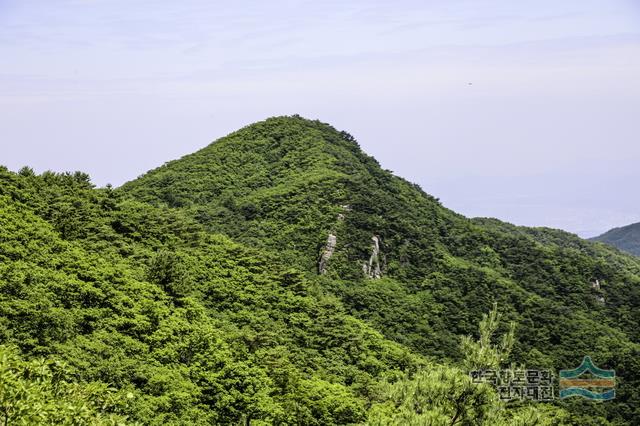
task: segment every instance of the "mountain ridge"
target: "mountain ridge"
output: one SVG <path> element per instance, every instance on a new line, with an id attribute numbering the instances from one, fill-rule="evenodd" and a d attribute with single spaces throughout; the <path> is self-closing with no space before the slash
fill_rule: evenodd
<path id="1" fill-rule="evenodd" d="M 515 227 L 496 221 L 470 220 L 446 208 L 419 187 L 382 169 L 377 161 L 363 153 L 350 135 L 323 123 L 294 116 L 272 118 L 244 128 L 231 136 L 245 139 L 231 153 L 218 141 L 190 157 L 202 165 L 206 160 L 205 151 L 219 158 L 230 155 L 254 159 L 256 154 L 269 159 L 266 170 L 253 170 L 259 176 L 277 176 L 281 179 L 275 188 L 267 179 L 255 189 L 243 183 L 233 193 L 240 196 L 240 206 L 211 200 L 184 208 L 207 227 L 220 231 L 239 241 L 277 252 L 285 262 L 295 264 L 311 275 L 316 275 L 329 237 L 336 237 L 331 257 L 323 262 L 322 283 L 341 299 L 355 316 L 365 320 L 392 340 L 400 342 L 427 356 L 457 359 L 456 336 L 472 333 L 482 305 L 485 310 L 495 301 L 504 306 L 506 314 L 520 323 L 537 324 L 540 329 L 528 336 L 521 336 L 515 351 L 521 363 L 541 352 L 556 359 L 555 367 L 572 362 L 570 353 L 581 347 L 583 352 L 603 351 L 595 346 L 599 335 L 611 333 L 618 327 L 625 328 L 629 341 L 638 342 L 638 314 L 627 326 L 621 315 L 626 309 L 640 304 L 638 263 L 561 231 Z M 565 316 L 565 325 L 583 337 L 557 341 L 555 348 L 539 346 L 541 336 L 565 336 L 561 325 L 548 319 L 554 316 Z M 181 171 L 167 167 L 150 173 L 151 182 L 174 172 L 183 183 L 201 180 L 183 162 Z M 323 167 L 290 170 L 289 164 L 272 160 L 286 158 L 277 154 L 284 144 L 286 153 Z M 122 188 L 131 195 L 149 201 L 144 177 Z M 372 288 L 368 264 L 375 254 L 380 266 L 381 284 Z M 170 185 L 166 188 L 170 194 L 180 193 L 179 188 Z M 245 170 L 239 173 L 240 180 L 246 182 Z M 560 313 L 571 308 L 570 316 Z M 130 188 L 142 188 L 141 194 Z M 163 202 L 157 196 L 151 202 Z"/>

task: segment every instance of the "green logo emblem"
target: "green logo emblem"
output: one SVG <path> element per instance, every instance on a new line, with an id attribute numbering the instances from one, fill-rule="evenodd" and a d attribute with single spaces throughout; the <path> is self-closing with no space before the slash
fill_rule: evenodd
<path id="1" fill-rule="evenodd" d="M 570 370 L 560 370 L 559 377 L 560 398 L 565 398 L 573 396 L 580 396 L 588 399 L 600 401 L 610 400 L 615 398 L 615 370 L 604 370 L 595 366 L 589 356 L 585 356 L 581 364 L 577 368 Z"/>

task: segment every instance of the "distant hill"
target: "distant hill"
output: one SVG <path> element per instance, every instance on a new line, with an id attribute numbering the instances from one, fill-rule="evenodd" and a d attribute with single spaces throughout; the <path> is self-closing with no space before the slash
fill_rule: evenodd
<path id="1" fill-rule="evenodd" d="M 603 234 L 592 239 L 592 241 L 599 241 L 613 246 L 621 250 L 635 255 L 640 257 L 640 222 L 626 226 L 612 229 Z"/>

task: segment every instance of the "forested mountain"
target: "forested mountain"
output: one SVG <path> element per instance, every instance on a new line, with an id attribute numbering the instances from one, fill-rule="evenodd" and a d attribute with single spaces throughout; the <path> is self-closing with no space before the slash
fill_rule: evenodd
<path id="1" fill-rule="evenodd" d="M 640 222 L 626 226 L 612 229 L 601 235 L 592 239 L 594 241 L 599 241 L 615 247 L 621 250 L 635 255 L 640 257 Z"/>
<path id="2" fill-rule="evenodd" d="M 0 417 L 60 425 L 75 417 L 99 424 L 427 424 L 633 424 L 640 416 L 640 259 L 560 231 L 517 227 L 492 219 L 468 219 L 449 210 L 417 186 L 395 176 L 361 151 L 353 137 L 326 124 L 296 116 L 273 118 L 248 126 L 199 151 L 151 171 L 119 188 L 93 188 L 86 173 L 36 175 L 27 167 L 16 173 L 0 169 L 0 311 L 1 389 L 26 389 L 0 395 Z M 509 323 L 515 323 L 515 341 L 507 363 L 557 370 L 576 367 L 585 355 L 618 374 L 617 398 L 604 404 L 573 399 L 544 403 L 500 403 L 491 388 L 471 384 L 465 366 L 490 366 L 473 357 L 498 351 L 481 343 L 461 345 L 462 335 L 478 339 L 478 325 L 496 303 L 503 319 L 495 337 L 509 333 Z"/>

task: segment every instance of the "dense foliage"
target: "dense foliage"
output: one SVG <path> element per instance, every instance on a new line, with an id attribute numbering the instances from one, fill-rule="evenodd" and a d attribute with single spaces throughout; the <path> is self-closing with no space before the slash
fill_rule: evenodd
<path id="1" fill-rule="evenodd" d="M 69 374 L 81 383 L 102 384 L 131 394 L 129 402 L 118 411 L 146 424 L 180 423 L 197 424 L 248 422 L 323 424 L 362 422 L 368 395 L 377 377 L 387 372 L 412 371 L 426 361 L 387 339 L 363 322 L 347 315 L 339 300 L 320 291 L 299 272 L 279 263 L 273 256 L 234 243 L 224 237 L 209 234 L 179 213 L 120 198 L 110 190 L 93 190 L 84 175 L 34 175 L 25 168 L 19 176 L 3 170 L 0 200 L 0 337 L 29 356 L 46 357 L 67 363 Z"/>
<path id="2" fill-rule="evenodd" d="M 93 188 L 86 173 L 36 175 L 26 167 L 16 174 L 0 168 L 0 343 L 7 358 L 0 384 L 8 387 L 12 380 L 34 381 L 27 372 L 36 363 L 64 366 L 64 374 L 43 373 L 30 398 L 52 394 L 51 404 L 64 404 L 68 397 L 96 421 L 153 424 L 523 424 L 627 424 L 640 417 L 640 260 L 559 231 L 520 228 L 491 219 L 469 220 L 450 211 L 417 187 L 380 168 L 347 133 L 298 117 L 279 117 L 244 128 L 194 154 L 169 163 L 120 188 Z M 616 401 L 602 404 L 571 400 L 550 404 L 501 404 L 492 389 L 471 384 L 464 366 L 504 362 L 509 351 L 512 361 L 533 368 L 573 368 L 588 354 L 602 368 L 616 368 L 620 381 Z M 375 235 L 380 243 L 379 261 L 383 279 L 369 279 L 363 272 L 363 264 L 372 258 L 372 239 Z M 318 275 L 318 258 L 330 233 L 338 239 L 325 274 Z M 503 321 L 497 315 L 481 318 L 497 302 Z M 505 342 L 492 342 L 487 332 L 508 336 Z M 496 355 L 485 351 L 508 346 L 510 350 Z M 22 397 L 10 396 L 9 405 L 19 406 Z"/>
<path id="3" fill-rule="evenodd" d="M 115 414 L 123 398 L 103 383 L 77 383 L 62 364 L 44 360 L 24 361 L 10 348 L 0 346 L 0 420 L 3 425 L 14 424 L 44 424 L 49 425 L 72 424 L 118 425 L 125 424 L 126 418 Z"/>

